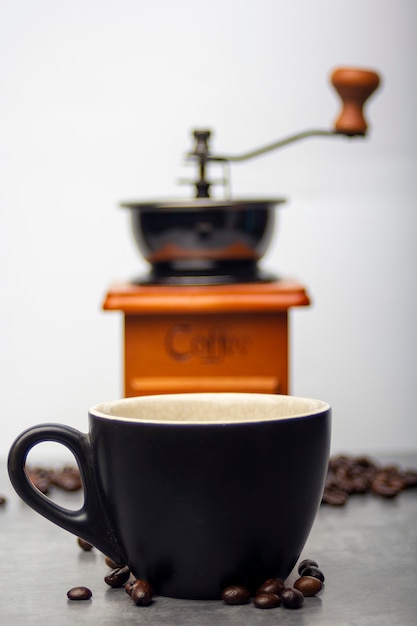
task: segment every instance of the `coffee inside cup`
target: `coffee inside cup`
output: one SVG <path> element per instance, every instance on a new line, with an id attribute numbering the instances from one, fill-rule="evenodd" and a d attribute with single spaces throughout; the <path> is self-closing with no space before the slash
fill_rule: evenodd
<path id="1" fill-rule="evenodd" d="M 153 396 L 145 396 L 134 398 L 126 398 L 115 402 L 101 403 L 90 410 L 95 416 L 107 419 L 116 419 L 132 421 L 185 424 L 237 423 L 244 422 L 258 422 L 301 417 L 322 412 L 329 408 L 328 404 L 319 400 L 281 395 L 272 395 L 248 393 L 191 393 L 189 394 L 172 394 Z"/>

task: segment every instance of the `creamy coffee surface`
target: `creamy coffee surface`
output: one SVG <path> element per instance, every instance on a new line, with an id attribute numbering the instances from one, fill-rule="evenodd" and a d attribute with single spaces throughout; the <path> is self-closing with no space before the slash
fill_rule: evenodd
<path id="1" fill-rule="evenodd" d="M 103 418 L 142 421 L 148 422 L 196 424 L 250 422 L 258 422 L 289 418 L 295 418 L 323 412 L 329 408 L 328 404 L 322 401 L 313 399 L 283 395 L 278 395 L 243 393 L 192 393 L 188 394 L 170 394 L 154 396 L 144 396 L 133 398 L 127 398 L 113 402 L 102 403 L 90 409 L 90 413 Z"/>

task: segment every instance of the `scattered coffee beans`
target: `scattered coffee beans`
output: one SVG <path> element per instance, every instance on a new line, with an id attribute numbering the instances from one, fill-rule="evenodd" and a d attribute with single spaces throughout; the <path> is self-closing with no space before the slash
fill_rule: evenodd
<path id="1" fill-rule="evenodd" d="M 270 593 L 276 594 L 276 595 L 280 596 L 285 587 L 285 582 L 280 578 L 275 578 L 273 579 L 269 579 L 262 584 L 257 591 L 257 594 Z"/>
<path id="2" fill-rule="evenodd" d="M 259 593 L 255 596 L 254 603 L 255 607 L 262 609 L 267 609 L 279 607 L 281 602 L 280 598 L 277 594 L 273 593 L 269 593 L 263 592 L 264 593 Z"/>
<path id="3" fill-rule="evenodd" d="M 417 486 L 417 471 L 411 469 L 401 470 L 397 465 L 389 465 L 381 466 L 367 457 L 361 456 L 356 457 L 345 455 L 339 455 L 330 458 L 322 503 L 337 506 L 343 506 L 347 501 L 350 495 L 367 493 L 371 492 L 377 495 L 389 498 L 395 497 L 404 489 Z"/>
<path id="4" fill-rule="evenodd" d="M 304 597 L 310 597 L 314 596 L 323 588 L 324 576 L 322 572 L 319 568 L 317 562 L 311 559 L 303 559 L 298 566 L 298 572 L 300 576 L 295 582 L 293 587 L 285 585 L 284 579 L 276 578 L 268 579 L 258 587 L 254 598 L 253 603 L 256 608 L 265 609 L 275 608 L 281 605 L 290 609 L 302 608 L 304 601 Z M 226 604 L 236 605 L 237 604 L 246 604 L 249 602 L 251 593 L 247 588 L 239 585 L 231 585 L 224 590 L 221 597 Z M 130 593 L 129 589 L 125 590 Z"/>
<path id="5" fill-rule="evenodd" d="M 152 587 L 147 581 L 143 580 L 135 580 L 132 584 L 130 593 L 128 592 L 131 596 L 134 603 L 138 606 L 149 606 L 152 602 L 153 596 L 153 592 Z"/>
<path id="6" fill-rule="evenodd" d="M 66 466 L 59 470 L 38 467 L 34 468 L 28 468 L 27 471 L 28 476 L 32 483 L 44 494 L 49 494 L 50 488 L 54 486 L 65 491 L 70 492 L 79 491 L 82 487 L 82 483 L 79 470 L 75 467 Z"/>
<path id="7" fill-rule="evenodd" d="M 231 585 L 224 589 L 222 593 L 222 599 L 226 604 L 231 605 L 240 605 L 249 603 L 251 595 L 250 591 L 246 587 L 239 585 Z"/>
<path id="8" fill-rule="evenodd" d="M 130 571 L 128 567 L 124 566 L 125 567 L 117 568 L 112 570 L 106 575 L 104 579 L 107 584 L 112 587 L 116 588 L 124 586 L 128 580 L 130 576 Z"/>
<path id="9" fill-rule="evenodd" d="M 67 592 L 67 595 L 68 599 L 73 600 L 87 600 L 91 598 L 92 597 L 92 593 L 90 589 L 86 587 L 82 586 L 78 586 L 71 589 Z"/>
<path id="10" fill-rule="evenodd" d="M 93 545 L 88 542 L 80 537 L 78 537 L 77 540 L 78 544 L 83 551 L 88 551 L 92 550 L 93 546 Z"/>
<path id="11" fill-rule="evenodd" d="M 292 587 L 288 587 L 283 590 L 281 597 L 281 601 L 283 606 L 290 609 L 296 609 L 301 608 L 304 602 L 304 597 L 302 593 L 296 589 Z"/>
<path id="12" fill-rule="evenodd" d="M 294 588 L 301 592 L 304 597 L 311 597 L 316 595 L 322 588 L 322 583 L 320 579 L 312 576 L 303 575 L 294 582 Z"/>

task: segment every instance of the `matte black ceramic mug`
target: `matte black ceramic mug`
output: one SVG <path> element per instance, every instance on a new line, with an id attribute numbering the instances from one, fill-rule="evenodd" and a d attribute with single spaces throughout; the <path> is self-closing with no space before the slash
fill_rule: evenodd
<path id="1" fill-rule="evenodd" d="M 35 510 L 53 522 L 89 542 L 119 564 L 128 564 L 135 577 L 150 580 L 157 594 L 190 599 L 216 599 L 228 584 L 244 584 L 253 590 L 266 579 L 273 577 L 286 578 L 297 561 L 309 534 L 320 503 L 329 456 L 331 408 L 327 403 L 316 400 L 277 395 L 221 393 L 147 396 L 100 404 L 89 411 L 89 435 L 68 426 L 57 424 L 38 425 L 22 433 L 14 443 L 9 454 L 9 474 L 16 492 Z M 78 463 L 84 487 L 84 504 L 79 511 L 63 509 L 38 491 L 29 480 L 25 471 L 26 457 L 32 446 L 44 441 L 59 442 L 71 450 Z"/>

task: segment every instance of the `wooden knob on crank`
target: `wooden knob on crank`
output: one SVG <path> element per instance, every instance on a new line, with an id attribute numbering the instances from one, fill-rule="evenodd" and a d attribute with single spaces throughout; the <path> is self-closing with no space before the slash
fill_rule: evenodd
<path id="1" fill-rule="evenodd" d="M 338 68 L 331 74 L 331 82 L 342 99 L 343 107 L 341 112 L 334 125 L 336 132 L 351 135 L 365 135 L 368 127 L 363 112 L 364 103 L 377 88 L 381 82 L 379 76 L 375 71 L 352 68 Z"/>

